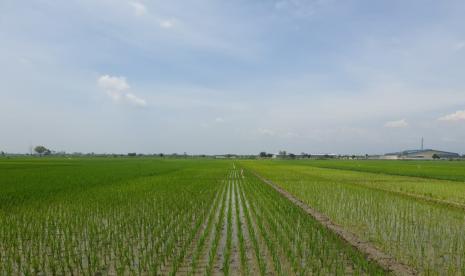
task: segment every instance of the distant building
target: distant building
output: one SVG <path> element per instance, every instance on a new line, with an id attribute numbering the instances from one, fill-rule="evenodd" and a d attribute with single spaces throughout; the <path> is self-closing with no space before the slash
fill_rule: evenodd
<path id="1" fill-rule="evenodd" d="M 276 159 L 280 159 L 280 158 L 284 159 L 288 158 L 289 159 L 325 159 L 336 158 L 339 156 L 336 154 L 323 153 L 303 154 L 293 154 L 291 153 L 289 154 L 284 155 L 280 154 L 274 154 L 273 153 L 272 158 Z"/>
<path id="2" fill-rule="evenodd" d="M 308 158 L 318 159 L 322 159 L 335 158 L 339 155 L 331 153 L 330 153 L 313 153 L 308 155 Z"/>
<path id="3" fill-rule="evenodd" d="M 434 159 L 435 156 L 442 159 L 442 158 L 447 159 L 460 158 L 460 155 L 457 153 L 442 151 L 431 149 L 422 149 L 420 150 L 408 150 L 400 152 L 390 153 L 385 154 L 382 158 L 383 159 Z"/>

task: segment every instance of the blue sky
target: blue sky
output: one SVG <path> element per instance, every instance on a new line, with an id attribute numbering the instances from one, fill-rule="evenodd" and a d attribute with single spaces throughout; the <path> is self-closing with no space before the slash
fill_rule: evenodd
<path id="1" fill-rule="evenodd" d="M 257 153 L 262 150 L 273 152 L 283 149 L 290 152 L 365 153 L 381 153 L 418 147 L 422 135 L 428 147 L 465 153 L 465 1 L 423 1 L 257 0 L 253 1 L 187 0 L 100 0 L 62 1 L 40 0 L 0 0 L 0 150 L 11 152 L 27 152 L 30 145 L 43 144 L 55 150 L 94 152 L 120 152 Z"/>

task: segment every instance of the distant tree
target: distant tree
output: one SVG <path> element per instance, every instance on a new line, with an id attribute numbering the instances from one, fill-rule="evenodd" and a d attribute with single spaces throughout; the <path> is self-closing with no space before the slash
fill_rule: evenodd
<path id="1" fill-rule="evenodd" d="M 4 151 L 1 151 L 1 156 L 4 157 L 6 155 Z"/>
<path id="2" fill-rule="evenodd" d="M 273 157 L 273 154 L 269 153 L 267 153 L 266 157 L 271 158 Z"/>
<path id="3" fill-rule="evenodd" d="M 50 149 L 49 151 L 46 147 L 39 145 L 40 146 L 36 146 L 34 149 L 35 152 L 41 156 L 47 153 L 50 153 Z"/>
<path id="4" fill-rule="evenodd" d="M 126 155 L 133 157 L 138 155 L 134 152 L 130 153 L 129 153 Z"/>
<path id="5" fill-rule="evenodd" d="M 164 157 L 164 154 L 163 153 L 159 153 L 158 156 L 160 157 Z"/>
<path id="6" fill-rule="evenodd" d="M 290 153 L 289 156 L 291 159 L 295 159 L 296 157 L 296 155 L 292 153 Z"/>
<path id="7" fill-rule="evenodd" d="M 440 156 L 439 155 L 435 153 L 436 154 L 433 154 L 432 158 L 435 159 L 440 159 Z"/>
<path id="8" fill-rule="evenodd" d="M 354 155 L 352 155 L 351 158 L 354 159 L 357 157 Z"/>
<path id="9" fill-rule="evenodd" d="M 266 158 L 268 156 L 266 152 L 260 152 L 259 155 L 261 158 Z"/>
<path id="10" fill-rule="evenodd" d="M 281 150 L 280 152 L 279 150 L 279 155 L 281 158 L 285 158 L 287 156 L 287 152 L 285 150 Z"/>

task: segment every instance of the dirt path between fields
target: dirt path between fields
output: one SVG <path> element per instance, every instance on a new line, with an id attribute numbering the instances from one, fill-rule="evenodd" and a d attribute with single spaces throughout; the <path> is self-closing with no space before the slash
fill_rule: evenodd
<path id="1" fill-rule="evenodd" d="M 346 230 L 342 227 L 334 223 L 325 215 L 317 211 L 295 197 L 291 194 L 269 180 L 252 171 L 251 171 L 254 175 L 274 189 L 289 200 L 298 206 L 327 228 L 337 234 L 341 238 L 361 252 L 365 254 L 368 259 L 377 263 L 384 269 L 397 275 L 418 275 L 417 271 L 413 268 L 397 261 L 392 257 L 376 248 L 375 246 L 368 242 L 363 241 L 354 234 Z"/>

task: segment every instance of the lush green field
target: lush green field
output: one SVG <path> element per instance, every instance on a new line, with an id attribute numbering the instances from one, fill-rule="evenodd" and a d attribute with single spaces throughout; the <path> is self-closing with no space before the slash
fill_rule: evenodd
<path id="1" fill-rule="evenodd" d="M 459 181 L 465 182 L 465 161 L 447 161 L 443 160 L 439 161 L 422 161 L 400 160 L 307 160 L 299 161 L 310 166 L 359 171 L 410 176 Z"/>
<path id="2" fill-rule="evenodd" d="M 463 204 L 465 196 L 465 183 L 421 178 L 380 174 L 381 168 L 374 173 L 339 170 L 314 167 L 312 162 L 274 161 L 249 162 L 244 160 L 241 164 L 250 170 L 255 171 L 279 185 L 321 212 L 329 216 L 332 220 L 366 240 L 372 242 L 385 252 L 414 267 L 423 274 L 444 275 L 465 275 L 465 210 L 460 208 L 437 202 L 441 200 Z M 447 175 L 447 163 L 439 163 L 435 171 Z M 397 165 L 403 171 L 404 162 Z M 436 163 L 428 163 L 431 167 Z M 409 167 L 405 171 L 410 174 Z M 353 168 L 357 163 L 350 164 Z M 387 163 L 393 167 L 393 163 Z"/>
<path id="3" fill-rule="evenodd" d="M 286 275 L 295 274 L 334 275 L 357 274 L 372 275 L 385 273 L 379 266 L 369 261 L 360 253 L 257 178 L 228 161 L 208 160 L 169 160 L 142 158 L 115 158 L 70 159 L 39 158 L 35 159 L 0 159 L 0 275 L 24 274 L 65 275 L 75 274 L 84 275 L 106 274 L 113 275 L 200 274 Z"/>
<path id="4" fill-rule="evenodd" d="M 417 197 L 434 201 L 440 201 L 465 208 L 465 183 L 458 181 L 452 181 L 418 177 L 409 177 L 389 174 L 361 172 L 343 169 L 329 169 L 316 167 L 311 163 L 296 161 L 298 162 L 288 161 L 264 161 L 256 164 L 266 164 L 271 171 L 277 168 L 286 169 L 286 171 L 296 172 L 304 174 L 308 174 L 307 178 L 329 182 L 352 184 L 369 188 Z M 403 168 L 405 163 L 401 162 L 398 167 Z M 339 161 L 335 161 L 335 165 L 339 164 Z M 441 167 L 442 171 L 447 168 Z M 284 173 L 281 177 L 286 177 Z"/>

